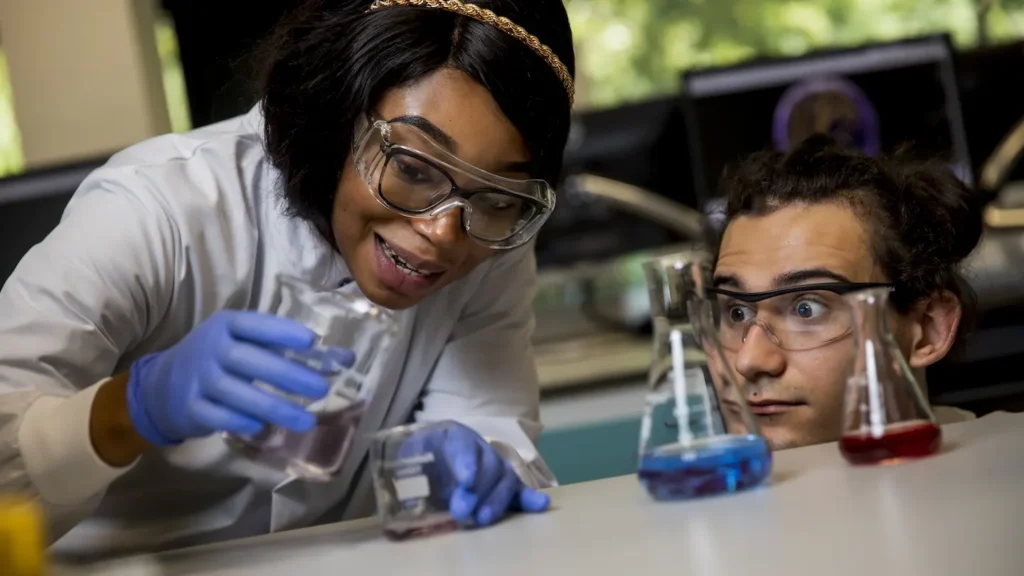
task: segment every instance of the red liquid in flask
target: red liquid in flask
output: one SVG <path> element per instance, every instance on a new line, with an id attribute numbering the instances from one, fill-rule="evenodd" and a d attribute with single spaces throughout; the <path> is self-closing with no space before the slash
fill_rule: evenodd
<path id="1" fill-rule="evenodd" d="M 854 464 L 894 463 L 904 459 L 928 456 L 938 452 L 941 445 L 941 428 L 929 421 L 922 420 L 896 424 L 885 428 L 883 434 L 876 438 L 868 431 L 850 433 L 843 436 L 839 442 L 840 451 L 847 460 Z"/>

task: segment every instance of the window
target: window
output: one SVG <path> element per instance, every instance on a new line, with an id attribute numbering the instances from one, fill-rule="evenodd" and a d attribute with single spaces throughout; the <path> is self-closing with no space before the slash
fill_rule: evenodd
<path id="1" fill-rule="evenodd" d="M 1024 34 L 1024 0 L 869 0 L 566 0 L 577 46 L 577 66 L 581 87 L 580 108 L 606 108 L 630 101 L 671 93 L 679 88 L 680 72 L 688 68 L 725 65 L 760 56 L 792 56 L 823 47 L 846 46 L 939 32 L 949 32 L 960 47 L 972 46 L 978 41 L 978 4 L 992 5 L 985 19 L 990 40 L 1015 38 Z"/>

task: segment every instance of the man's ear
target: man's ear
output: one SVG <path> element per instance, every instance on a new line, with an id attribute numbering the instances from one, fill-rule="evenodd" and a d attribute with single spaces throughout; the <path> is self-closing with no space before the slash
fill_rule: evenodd
<path id="1" fill-rule="evenodd" d="M 955 342 L 962 314 L 962 308 L 959 300 L 952 292 L 941 290 L 916 304 L 910 314 L 913 322 L 911 347 L 907 360 L 912 368 L 921 369 L 933 364 L 945 357 Z"/>

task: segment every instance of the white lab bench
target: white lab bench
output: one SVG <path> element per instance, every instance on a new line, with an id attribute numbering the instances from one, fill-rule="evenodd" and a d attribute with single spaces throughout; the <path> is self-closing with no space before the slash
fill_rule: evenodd
<path id="1" fill-rule="evenodd" d="M 629 574 L 772 575 L 952 575 L 1019 576 L 1024 573 L 1024 414 L 998 414 L 944 427 L 945 450 L 941 455 L 893 466 L 854 468 L 841 459 L 834 443 L 776 453 L 771 484 L 755 491 L 689 502 L 657 503 L 650 500 L 633 475 L 552 489 L 554 509 L 542 515 L 519 515 L 488 529 L 454 533 L 396 543 L 383 538 L 374 519 L 338 524 L 162 554 L 147 558 L 152 576 L 295 576 L 385 574 L 444 575 L 620 575 Z"/>

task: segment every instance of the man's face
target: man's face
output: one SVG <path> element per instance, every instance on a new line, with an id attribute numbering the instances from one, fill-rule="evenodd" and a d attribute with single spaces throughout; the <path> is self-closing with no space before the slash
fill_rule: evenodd
<path id="1" fill-rule="evenodd" d="M 715 271 L 717 287 L 743 293 L 762 292 L 803 285 L 837 282 L 887 282 L 886 278 L 877 265 L 870 249 L 868 232 L 854 211 L 840 203 L 787 206 L 765 216 L 738 217 L 729 224 L 724 234 Z M 762 328 L 755 324 L 750 328 L 744 341 L 725 354 L 733 376 L 746 392 L 746 397 L 762 432 L 775 450 L 836 440 L 840 434 L 845 382 L 853 363 L 853 341 L 850 335 L 814 348 L 795 351 L 780 348 Z"/>

